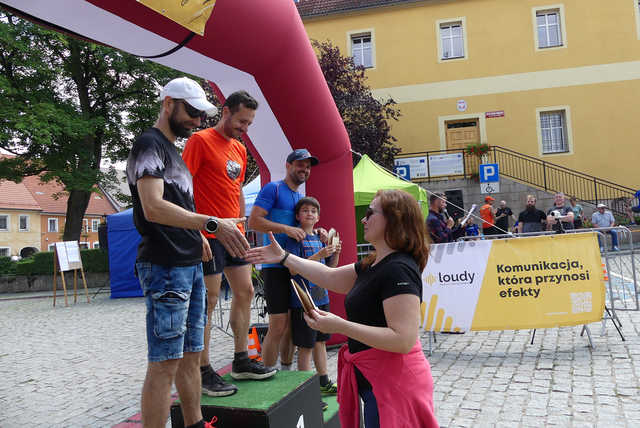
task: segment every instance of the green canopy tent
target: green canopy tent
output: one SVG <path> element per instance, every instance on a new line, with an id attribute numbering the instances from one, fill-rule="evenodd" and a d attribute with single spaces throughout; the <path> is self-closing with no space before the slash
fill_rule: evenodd
<path id="1" fill-rule="evenodd" d="M 353 170 L 354 196 L 354 200 L 356 219 L 357 243 L 364 243 L 363 230 L 363 226 L 360 221 L 364 216 L 367 208 L 369 204 L 373 199 L 378 190 L 383 189 L 398 189 L 406 191 L 413 196 L 419 203 L 422 209 L 425 219 L 428 212 L 428 199 L 426 191 L 417 184 L 403 180 L 395 176 L 374 162 L 365 154 Z"/>

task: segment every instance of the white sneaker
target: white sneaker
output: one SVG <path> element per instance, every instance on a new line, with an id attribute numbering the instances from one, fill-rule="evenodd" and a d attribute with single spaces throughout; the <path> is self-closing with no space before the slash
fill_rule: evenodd
<path id="1" fill-rule="evenodd" d="M 620 251 L 620 248 L 618 246 L 614 246 L 613 249 L 613 251 Z"/>

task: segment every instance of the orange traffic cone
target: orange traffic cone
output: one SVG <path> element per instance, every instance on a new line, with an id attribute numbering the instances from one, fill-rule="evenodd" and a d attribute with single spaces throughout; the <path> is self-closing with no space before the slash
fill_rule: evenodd
<path id="1" fill-rule="evenodd" d="M 254 359 L 258 361 L 262 361 L 260 353 L 261 353 L 261 348 L 259 339 L 256 327 L 253 327 L 250 332 L 248 336 L 248 354 L 250 359 Z"/>

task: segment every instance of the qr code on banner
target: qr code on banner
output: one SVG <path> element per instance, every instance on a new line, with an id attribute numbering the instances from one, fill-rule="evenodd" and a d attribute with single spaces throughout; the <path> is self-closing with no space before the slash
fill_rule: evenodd
<path id="1" fill-rule="evenodd" d="M 579 293 L 570 293 L 570 297 L 572 306 L 572 313 L 576 314 L 579 313 L 586 313 L 592 311 L 592 292 L 583 292 Z"/>

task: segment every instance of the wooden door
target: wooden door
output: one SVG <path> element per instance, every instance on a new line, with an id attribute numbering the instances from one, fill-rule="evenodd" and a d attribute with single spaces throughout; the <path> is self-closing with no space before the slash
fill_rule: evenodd
<path id="1" fill-rule="evenodd" d="M 447 149 L 463 149 L 472 144 L 480 144 L 480 135 L 478 119 L 464 119 L 462 120 L 446 121 L 446 135 Z"/>

